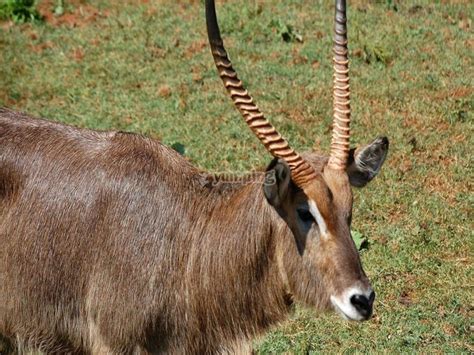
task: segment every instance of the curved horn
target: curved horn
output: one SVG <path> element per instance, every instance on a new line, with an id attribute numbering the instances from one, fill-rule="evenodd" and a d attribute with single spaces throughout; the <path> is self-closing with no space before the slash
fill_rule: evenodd
<path id="1" fill-rule="evenodd" d="M 347 34 L 346 19 L 346 0 L 336 0 L 333 46 L 334 57 L 333 58 L 334 75 L 333 98 L 333 126 L 330 156 L 328 166 L 333 169 L 340 170 L 345 170 L 349 152 L 350 124 L 350 113 L 351 115 L 350 102 L 349 73 L 348 62 Z"/>
<path id="2" fill-rule="evenodd" d="M 314 169 L 297 153 L 292 149 L 286 141 L 263 115 L 239 79 L 229 59 L 226 51 L 224 47 L 217 21 L 215 9 L 215 5 L 213 0 L 206 0 L 206 20 L 208 36 L 212 54 L 220 76 L 225 86 L 235 105 L 240 112 L 250 128 L 273 156 L 283 159 L 289 165 L 292 175 L 293 180 L 297 185 L 301 187 L 317 176 Z"/>

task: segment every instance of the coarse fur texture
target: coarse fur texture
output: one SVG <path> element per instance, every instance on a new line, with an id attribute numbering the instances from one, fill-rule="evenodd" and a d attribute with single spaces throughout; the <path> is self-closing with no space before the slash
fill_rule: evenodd
<path id="1" fill-rule="evenodd" d="M 34 118 L 5 109 L 0 109 L 0 292 L 0 333 L 25 348 L 37 348 L 48 353 L 226 353 L 244 347 L 256 336 L 286 317 L 294 299 L 318 310 L 330 307 L 330 297 L 357 283 L 369 285 L 349 232 L 350 216 L 334 217 L 338 209 L 352 210 L 352 199 L 347 177 L 334 183 L 324 170 L 327 159 L 312 153 L 304 156 L 327 184 L 325 195 L 317 203 L 331 233 L 342 228 L 346 232 L 325 242 L 318 237 L 317 226 L 311 226 L 309 230 L 293 225 L 288 206 L 272 206 L 262 188 L 263 180 L 212 184 L 206 183 L 212 176 L 197 169 L 173 150 L 156 141 L 139 135 L 120 132 L 95 132 Z M 283 198 L 285 204 L 298 205 L 305 195 L 290 181 Z M 389 145 L 385 142 L 383 160 Z"/>

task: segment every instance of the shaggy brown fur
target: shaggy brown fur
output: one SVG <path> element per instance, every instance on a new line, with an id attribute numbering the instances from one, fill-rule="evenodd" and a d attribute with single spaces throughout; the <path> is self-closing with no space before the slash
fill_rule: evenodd
<path id="1" fill-rule="evenodd" d="M 262 191 L 262 183 L 209 183 L 213 178 L 192 166 L 176 152 L 151 139 L 133 134 L 118 132 L 94 132 L 34 118 L 5 109 L 0 109 L 0 333 L 24 346 L 59 353 L 226 353 L 244 347 L 252 338 L 285 318 L 294 299 L 319 309 L 327 308 L 332 278 L 364 278 L 357 252 L 349 238 L 334 242 L 325 258 L 320 256 L 321 242 L 307 240 L 302 253 L 297 247 L 287 219 L 281 217 L 267 201 Z M 311 154 L 308 158 L 318 172 L 322 172 L 326 159 Z"/>

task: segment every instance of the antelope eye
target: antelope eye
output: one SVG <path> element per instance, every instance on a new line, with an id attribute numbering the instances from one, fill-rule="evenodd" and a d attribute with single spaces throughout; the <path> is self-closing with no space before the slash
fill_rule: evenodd
<path id="1" fill-rule="evenodd" d="M 299 217 L 303 222 L 310 223 L 315 222 L 315 220 L 313 216 L 309 210 L 305 209 L 297 209 L 297 212 Z"/>

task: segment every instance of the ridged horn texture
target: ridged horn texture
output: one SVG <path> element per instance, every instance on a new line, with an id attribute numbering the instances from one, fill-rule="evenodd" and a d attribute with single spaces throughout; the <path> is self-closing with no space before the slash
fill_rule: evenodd
<path id="1" fill-rule="evenodd" d="M 283 159 L 289 165 L 292 175 L 292 179 L 298 186 L 302 187 L 317 176 L 313 168 L 296 152 L 291 148 L 287 142 L 264 116 L 259 109 L 239 79 L 229 59 L 226 51 L 224 47 L 217 21 L 214 1 L 210 0 L 206 0 L 206 20 L 208 36 L 212 54 L 220 76 L 235 105 L 240 112 L 250 128 L 273 156 Z"/>
<path id="2" fill-rule="evenodd" d="M 348 58 L 346 15 L 346 0 L 336 0 L 335 17 L 333 44 L 333 59 L 334 75 L 333 98 L 333 126 L 330 157 L 328 164 L 330 168 L 338 170 L 345 170 L 350 148 L 349 144 L 350 132 L 350 117 L 351 113 L 350 104 L 350 96 Z"/>

